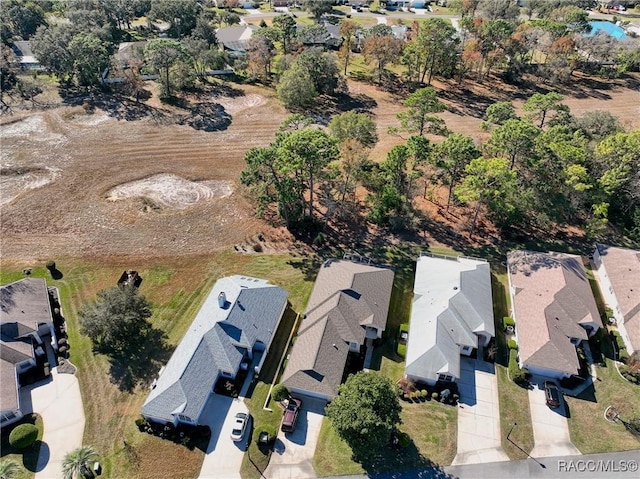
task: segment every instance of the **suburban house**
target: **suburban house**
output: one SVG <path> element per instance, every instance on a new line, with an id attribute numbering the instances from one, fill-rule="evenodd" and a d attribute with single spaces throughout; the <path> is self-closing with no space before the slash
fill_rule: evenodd
<path id="1" fill-rule="evenodd" d="M 15 55 L 22 69 L 37 70 L 43 69 L 42 68 L 39 61 L 33 54 L 30 41 L 15 41 L 12 48 Z"/>
<path id="2" fill-rule="evenodd" d="M 259 358 L 255 355 L 256 365 L 251 373 L 260 371 L 287 304 L 287 293 L 282 288 L 272 285 L 265 280 L 237 275 L 218 279 L 182 340 L 176 348 L 172 356 L 152 385 L 152 389 L 142 408 L 142 415 L 152 422 L 198 425 L 200 417 L 219 379 L 234 379 L 243 370 L 248 370 L 255 353 L 263 353 Z"/>
<path id="3" fill-rule="evenodd" d="M 114 54 L 114 63 L 117 68 L 123 70 L 129 68 L 134 64 L 141 66 L 144 61 L 144 50 L 148 41 L 137 41 L 133 42 L 123 42 L 118 45 L 118 49 Z"/>
<path id="4" fill-rule="evenodd" d="M 329 400 L 336 396 L 344 375 L 350 353 L 358 355 L 365 352 L 365 364 L 373 349 L 373 340 L 381 337 L 386 325 L 393 283 L 394 273 L 390 269 L 372 265 L 367 261 L 342 260 L 326 260 L 319 272 L 285 370 L 281 382 L 294 394 Z"/>
<path id="5" fill-rule="evenodd" d="M 216 29 L 216 37 L 220 48 L 228 52 L 231 57 L 236 57 L 245 55 L 249 40 L 250 40 L 253 34 L 259 27 L 249 24 L 246 25 L 232 26 Z"/>
<path id="6" fill-rule="evenodd" d="M 507 267 L 512 310 L 512 316 L 516 323 L 516 338 L 519 349 L 519 366 L 529 369 L 529 373 L 561 379 L 578 374 L 580 367 L 576 346 L 595 334 L 602 324 L 593 294 L 580 256 L 552 252 L 512 251 L 507 254 Z"/>
<path id="7" fill-rule="evenodd" d="M 640 351 L 640 251 L 636 250 L 597 244 L 593 256 L 593 261 L 598 271 L 598 281 L 606 303 L 611 309 L 616 322 L 617 328 L 629 354 Z"/>
<path id="8" fill-rule="evenodd" d="M 0 287 L 0 365 L 1 393 L 0 419 L 3 427 L 21 419 L 23 415 L 20 400 L 21 375 L 34 368 L 47 362 L 47 342 L 54 348 L 58 348 L 52 315 L 49 292 L 44 278 L 25 278 Z"/>
<path id="9" fill-rule="evenodd" d="M 468 356 L 476 349 L 486 346 L 495 334 L 493 312 L 490 265 L 484 260 L 460 256 L 448 256 L 422 253 L 417 262 L 414 289 L 414 296 L 410 322 L 406 359 L 405 375 L 410 379 L 432 385 L 439 381 L 454 381 L 460 378 L 460 354 Z"/>

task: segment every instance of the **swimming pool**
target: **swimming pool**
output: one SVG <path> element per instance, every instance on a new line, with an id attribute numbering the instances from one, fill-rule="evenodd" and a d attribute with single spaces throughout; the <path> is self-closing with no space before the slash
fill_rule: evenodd
<path id="1" fill-rule="evenodd" d="M 627 36 L 622 28 L 618 26 L 613 23 L 606 21 L 592 21 L 588 23 L 591 25 L 592 29 L 590 33 L 586 36 L 594 36 L 597 32 L 602 30 L 611 36 L 617 39 L 622 39 L 627 38 Z"/>

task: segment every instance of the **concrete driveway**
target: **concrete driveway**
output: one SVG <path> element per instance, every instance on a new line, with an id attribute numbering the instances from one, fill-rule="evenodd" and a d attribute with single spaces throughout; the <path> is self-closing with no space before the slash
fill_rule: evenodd
<path id="1" fill-rule="evenodd" d="M 454 465 L 509 461 L 508 457 L 501 447 L 501 437 L 497 380 L 493 364 L 464 357 L 461 361 L 461 376 L 458 382 L 460 398 L 458 416 L 457 454 L 452 463 Z"/>
<path id="2" fill-rule="evenodd" d="M 35 479 L 56 479 L 62 476 L 62 463 L 66 454 L 82 446 L 85 422 L 84 410 L 78 380 L 74 374 L 59 374 L 56 367 L 51 370 L 51 379 L 28 386 L 21 389 L 21 402 L 26 412 L 34 412 L 42 416 L 44 427 L 44 432 L 36 469 Z"/>
<path id="3" fill-rule="evenodd" d="M 269 465 L 264 472 L 265 479 L 304 479 L 317 477 L 312 465 L 312 461 L 324 416 L 325 401 L 308 399 L 303 401 L 303 406 L 298 419 L 296 429 L 293 433 L 284 434 L 281 430 L 278 434 Z"/>
<path id="4" fill-rule="evenodd" d="M 543 387 L 543 379 L 535 379 L 532 383 L 534 387 L 528 391 L 534 438 L 534 447 L 530 454 L 534 457 L 545 457 L 578 455 L 582 453 L 571 443 L 566 414 L 566 404 L 564 400 L 559 408 L 553 409 L 549 408 L 546 404 L 545 395 Z"/>
<path id="5" fill-rule="evenodd" d="M 212 434 L 203 463 L 199 477 L 203 479 L 240 479 L 240 470 L 244 454 L 247 448 L 252 423 L 248 424 L 244 439 L 239 442 L 233 442 L 230 436 L 235 419 L 235 414 L 239 412 L 249 412 L 242 399 L 235 399 L 217 394 L 213 394 L 210 398 L 201 418 L 201 422 L 209 426 Z"/>

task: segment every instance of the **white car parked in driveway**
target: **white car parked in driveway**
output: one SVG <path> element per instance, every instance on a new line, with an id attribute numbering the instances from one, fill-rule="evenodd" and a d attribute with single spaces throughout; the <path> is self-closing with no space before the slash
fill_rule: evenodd
<path id="1" fill-rule="evenodd" d="M 233 428 L 231 434 L 231 439 L 235 442 L 241 441 L 244 436 L 250 416 L 247 413 L 236 413 Z"/>

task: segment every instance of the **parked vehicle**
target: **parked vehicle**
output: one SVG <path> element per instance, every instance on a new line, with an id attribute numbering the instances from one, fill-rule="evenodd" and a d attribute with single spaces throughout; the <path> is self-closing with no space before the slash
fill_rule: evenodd
<path id="1" fill-rule="evenodd" d="M 238 413 L 235 415 L 235 419 L 231 435 L 231 439 L 236 442 L 242 440 L 246 431 L 250 416 L 245 413 Z"/>
<path id="2" fill-rule="evenodd" d="M 562 394 L 558 388 L 556 384 L 550 381 L 544 381 L 544 388 L 547 407 L 548 406 L 551 408 L 558 408 L 561 403 Z"/>
<path id="3" fill-rule="evenodd" d="M 290 398 L 287 406 L 284 413 L 281 428 L 282 432 L 293 432 L 295 429 L 300 409 L 302 405 L 302 400 L 295 398 Z"/>

